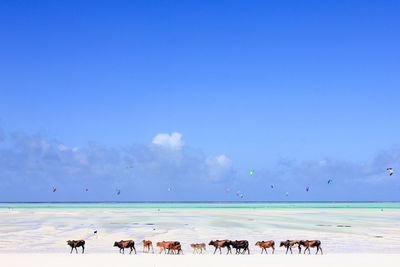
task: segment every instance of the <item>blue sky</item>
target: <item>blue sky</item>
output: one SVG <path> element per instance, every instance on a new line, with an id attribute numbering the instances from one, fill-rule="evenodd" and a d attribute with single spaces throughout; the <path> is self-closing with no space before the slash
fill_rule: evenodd
<path id="1" fill-rule="evenodd" d="M 397 1 L 36 1 L 0 1 L 0 8 L 0 149 L 0 201 L 195 200 L 400 200 L 400 144 L 399 140 L 400 54 L 399 18 L 400 5 Z M 395 174 L 388 176 L 386 167 L 395 167 Z M 245 198 L 239 199 L 235 195 L 236 191 L 244 192 Z M 115 196 L 116 187 L 121 189 L 121 195 Z M 277 185 L 273 191 L 269 187 L 271 182 Z M 127 164 L 133 164 L 134 168 L 125 170 Z M 57 187 L 57 193 L 51 192 L 52 185 Z M 306 185 L 311 187 L 310 193 L 305 192 Z M 335 183 L 326 185 L 330 177 Z M 250 169 L 256 170 L 250 178 Z"/>

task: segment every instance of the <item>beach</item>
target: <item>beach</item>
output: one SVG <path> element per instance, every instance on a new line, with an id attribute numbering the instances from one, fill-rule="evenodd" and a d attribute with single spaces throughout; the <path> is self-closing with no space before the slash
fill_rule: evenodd
<path id="1" fill-rule="evenodd" d="M 366 265 L 376 262 L 397 262 L 400 258 L 400 203 L 363 203 L 322 204 L 226 203 L 214 204 L 206 203 L 184 204 L 152 203 L 116 204 L 99 203 L 88 204 L 12 204 L 2 203 L 0 207 L 0 260 L 10 266 L 26 266 L 25 261 L 33 266 L 45 266 L 56 260 L 58 265 L 77 262 L 77 266 L 87 266 L 98 262 L 100 266 L 106 266 L 108 262 L 135 263 L 145 266 L 188 266 L 189 260 L 192 267 L 210 263 L 236 266 L 247 265 L 255 266 L 268 263 L 278 265 L 320 263 L 326 264 L 355 262 L 359 261 Z M 324 255 L 297 255 L 297 249 L 293 249 L 294 255 L 285 255 L 285 249 L 279 247 L 279 242 L 288 239 L 321 239 Z M 209 241 L 214 239 L 249 240 L 251 255 L 212 255 L 214 247 L 208 246 Z M 159 250 L 154 244 L 164 240 L 180 240 L 185 255 L 158 255 Z M 119 255 L 118 248 L 113 247 L 113 243 L 122 239 L 133 239 L 136 243 L 137 255 Z M 66 245 L 66 240 L 85 239 L 85 255 L 69 255 L 70 247 Z M 276 244 L 275 255 L 261 255 L 261 250 L 254 244 L 260 240 L 274 240 Z M 207 243 L 206 255 L 193 255 L 190 243 Z M 153 240 L 156 255 L 143 253 L 142 239 Z M 311 249 L 311 254 L 315 254 L 315 249 Z"/>
<path id="2" fill-rule="evenodd" d="M 50 254 L 0 254 L 0 261 L 2 266 L 18 267 L 25 266 L 40 266 L 44 267 L 57 266 L 63 267 L 78 266 L 132 266 L 155 267 L 164 266 L 168 267 L 205 266 L 231 266 L 235 267 L 244 266 L 310 266 L 362 266 L 366 267 L 373 266 L 399 266 L 400 255 L 396 254 L 332 254 L 320 256 L 296 255 L 253 255 L 247 256 L 207 255 L 186 255 L 180 256 L 166 255 L 135 255 L 101 254 L 76 255 L 48 253 Z"/>

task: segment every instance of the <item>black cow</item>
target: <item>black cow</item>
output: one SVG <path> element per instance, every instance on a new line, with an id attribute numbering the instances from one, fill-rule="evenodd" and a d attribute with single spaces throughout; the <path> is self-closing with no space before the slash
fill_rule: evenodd
<path id="1" fill-rule="evenodd" d="M 85 241 L 83 240 L 68 240 L 67 243 L 70 247 L 71 245 L 71 250 L 70 255 L 72 252 L 74 248 L 76 250 L 76 254 L 77 252 L 78 254 L 77 247 L 82 247 L 82 254 L 84 253 L 84 249 Z"/>
<path id="2" fill-rule="evenodd" d="M 118 247 L 120 250 L 120 254 L 122 250 L 123 255 L 124 253 L 124 249 L 126 248 L 130 248 L 130 253 L 128 254 L 131 254 L 132 250 L 134 250 L 136 255 L 135 242 L 132 240 L 122 240 L 120 241 L 115 241 L 114 243 L 114 247 Z"/>
<path id="3" fill-rule="evenodd" d="M 241 253 L 241 249 L 243 249 L 242 255 L 243 254 L 247 251 L 249 255 L 250 253 L 249 248 L 249 244 L 247 240 L 237 240 L 233 241 L 230 241 L 230 245 L 234 248 L 236 249 L 236 254 L 240 254 Z"/>

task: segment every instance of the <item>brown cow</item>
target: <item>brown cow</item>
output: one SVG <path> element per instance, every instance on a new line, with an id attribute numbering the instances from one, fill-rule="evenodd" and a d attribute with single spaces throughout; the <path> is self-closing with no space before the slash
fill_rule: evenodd
<path id="1" fill-rule="evenodd" d="M 124 249 L 126 248 L 130 248 L 130 253 L 128 254 L 131 254 L 132 250 L 134 250 L 136 255 L 135 242 L 132 240 L 122 240 L 120 241 L 115 241 L 114 246 L 114 247 L 118 247 L 120 250 L 120 254 L 122 250 L 123 255 L 124 253 Z"/>
<path id="2" fill-rule="evenodd" d="M 305 246 L 304 255 L 306 252 L 306 250 L 308 250 L 310 255 L 310 247 L 312 248 L 316 247 L 317 248 L 316 255 L 320 249 L 322 255 L 323 253 L 321 246 L 321 241 L 319 240 L 301 240 L 300 243 L 304 248 Z"/>
<path id="3" fill-rule="evenodd" d="M 170 244 L 169 248 L 172 255 L 173 254 L 182 254 L 183 256 L 183 250 L 181 249 L 181 245 L 179 244 Z"/>
<path id="4" fill-rule="evenodd" d="M 266 254 L 268 254 L 267 249 L 268 248 L 272 248 L 272 254 L 274 254 L 275 247 L 274 249 L 275 242 L 272 240 L 268 241 L 260 241 L 256 242 L 256 244 L 255 245 L 260 247 L 262 249 L 261 252 L 262 255 L 265 250 Z"/>
<path id="5" fill-rule="evenodd" d="M 142 240 L 143 244 L 143 252 L 145 252 L 145 248 L 147 248 L 147 252 L 148 254 L 151 246 L 152 252 L 154 255 L 154 250 L 153 248 L 152 241 L 148 240 Z"/>
<path id="6" fill-rule="evenodd" d="M 157 242 L 156 245 L 157 246 L 160 248 L 160 254 L 161 254 L 163 250 L 164 252 L 165 253 L 168 246 L 169 245 L 165 244 L 164 240 L 163 242 Z"/>
<path id="7" fill-rule="evenodd" d="M 292 248 L 294 247 L 298 247 L 299 253 L 299 254 L 301 253 L 301 249 L 300 242 L 299 240 L 288 240 L 280 242 L 280 247 L 284 246 L 287 250 L 286 249 L 286 253 L 287 255 L 289 248 L 290 250 L 292 255 Z"/>
<path id="8" fill-rule="evenodd" d="M 193 243 L 195 244 L 191 244 L 191 246 L 194 250 L 193 253 L 199 252 L 201 255 L 203 252 L 203 248 L 206 252 L 206 244 L 204 243 Z"/>
<path id="9" fill-rule="evenodd" d="M 85 241 L 83 240 L 70 240 L 66 241 L 69 246 L 71 246 L 71 250 L 70 255 L 72 252 L 74 248 L 76 250 L 76 254 L 77 252 L 78 254 L 77 247 L 82 247 L 82 254 L 84 253 L 84 249 Z"/>
<path id="10" fill-rule="evenodd" d="M 227 255 L 230 251 L 231 255 L 232 253 L 230 245 L 231 241 L 229 240 L 211 240 L 209 243 L 210 247 L 211 245 L 215 247 L 215 250 L 213 254 L 215 254 L 217 249 L 219 249 L 220 253 L 221 255 L 222 253 L 221 248 L 226 247 L 227 249 Z"/>
<path id="11" fill-rule="evenodd" d="M 171 247 L 174 246 L 180 245 L 180 242 L 178 241 L 163 241 L 161 242 L 157 242 L 156 246 L 160 247 L 160 255 L 164 250 L 164 254 L 171 254 Z M 167 251 L 168 249 L 168 253 Z"/>

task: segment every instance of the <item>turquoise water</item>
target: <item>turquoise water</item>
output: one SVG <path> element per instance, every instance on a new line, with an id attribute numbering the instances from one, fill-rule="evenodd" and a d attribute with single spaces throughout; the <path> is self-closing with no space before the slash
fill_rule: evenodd
<path id="1" fill-rule="evenodd" d="M 282 203 L 255 202 L 249 203 L 204 203 L 198 202 L 200 203 L 0 203 L 0 209 L 6 209 L 10 208 L 15 209 L 98 209 L 96 208 L 105 209 L 400 209 L 400 202 L 338 202 L 320 203 L 316 202 Z"/>

